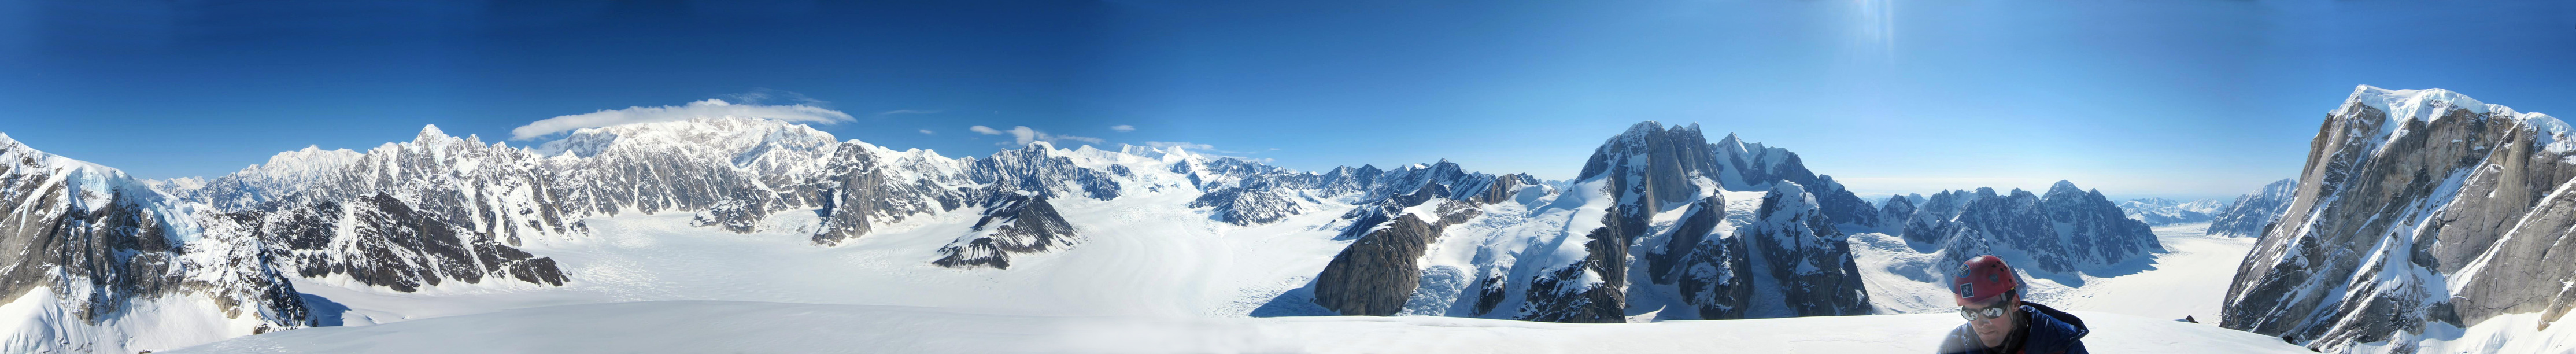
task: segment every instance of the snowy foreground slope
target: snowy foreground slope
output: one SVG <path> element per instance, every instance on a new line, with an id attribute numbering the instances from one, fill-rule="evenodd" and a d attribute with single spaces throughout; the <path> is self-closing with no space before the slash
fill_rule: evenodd
<path id="1" fill-rule="evenodd" d="M 1226 318 L 1035 316 L 911 307 L 707 301 L 665 301 L 558 306 L 428 319 L 375 326 L 307 329 L 241 338 L 166 353 L 310 353 L 627 352 L 1020 353 L 1233 353 L 1322 352 L 1345 353 L 1696 353 L 1716 351 L 1760 353 L 1929 353 L 1960 319 L 1950 314 L 1884 315 L 1613 324 L 1574 324 L 1443 317 L 1346 317 Z M 2307 353 L 2304 349 L 2269 337 L 2197 324 L 2108 313 L 2076 311 L 2093 329 L 2085 342 L 2097 352 L 2138 353 Z"/>

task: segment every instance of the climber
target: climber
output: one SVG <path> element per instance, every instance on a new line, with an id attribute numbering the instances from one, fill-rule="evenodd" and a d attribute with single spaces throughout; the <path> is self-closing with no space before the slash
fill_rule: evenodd
<path id="1" fill-rule="evenodd" d="M 1942 354 L 2088 354 L 2080 339 L 2089 332 L 2082 320 L 2070 314 L 2037 303 L 2025 302 L 2020 279 L 2004 261 L 1994 255 L 1982 255 L 1964 262 L 1950 282 L 1950 289 L 1960 308 L 1960 315 L 1969 321 L 1950 332 L 1938 352 Z"/>

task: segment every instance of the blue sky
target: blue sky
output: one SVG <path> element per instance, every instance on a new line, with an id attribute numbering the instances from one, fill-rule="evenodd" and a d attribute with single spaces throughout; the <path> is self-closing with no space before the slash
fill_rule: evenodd
<path id="1" fill-rule="evenodd" d="M 2562 2 L 2278 1 L 1807 1 L 1377 2 L 965 2 L 677 1 L 504 3 L 430 2 L 0 2 L 0 132 L 46 151 L 116 167 L 146 178 L 220 175 L 306 145 L 360 150 L 412 137 L 424 123 L 497 142 L 537 120 L 633 107 L 681 106 L 704 100 L 820 107 L 848 116 L 816 127 L 844 138 L 968 157 L 1013 144 L 1013 136 L 978 134 L 969 127 L 1027 128 L 1079 145 L 1086 136 L 1109 143 L 1186 142 L 1307 171 L 1359 164 L 1393 165 L 1449 159 L 1481 171 L 1569 178 L 1596 144 L 1640 120 L 1687 123 L 1800 152 L 1810 166 L 1868 194 L 1982 187 L 2041 189 L 2062 178 L 2118 196 L 2225 197 L 2298 172 L 2322 116 L 2357 85 L 2450 89 L 2520 110 L 2575 115 L 2576 92 L 2576 4 Z"/>

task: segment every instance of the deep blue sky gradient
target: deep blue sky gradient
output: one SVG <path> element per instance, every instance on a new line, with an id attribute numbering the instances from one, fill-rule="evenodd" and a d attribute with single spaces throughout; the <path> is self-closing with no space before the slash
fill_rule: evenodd
<path id="1" fill-rule="evenodd" d="M 2446 88 L 2519 110 L 2576 115 L 2576 4 L 2566 2 L 2280 1 L 1614 1 L 1581 2 L 1311 1 L 1244 4 L 1189 2 L 840 2 L 800 1 L 358 2 L 0 1 L 0 131 L 40 149 L 154 178 L 220 175 L 306 145 L 359 150 L 412 137 L 424 123 L 500 142 L 512 128 L 547 117 L 637 106 L 675 105 L 750 92 L 799 93 L 858 119 L 818 129 L 888 147 L 936 149 L 952 157 L 988 154 L 1007 138 L 969 133 L 967 126 L 1024 127 L 1121 143 L 1192 142 L 1306 171 L 1367 163 L 1383 166 L 1451 159 L 1479 171 L 1570 178 L 1593 147 L 1637 120 L 1683 123 L 1795 150 L 1814 168 L 1868 194 L 1982 187 L 2041 189 L 2062 178 L 2118 196 L 2225 197 L 2298 172 L 2320 119 L 2359 83 L 2391 88 Z"/>

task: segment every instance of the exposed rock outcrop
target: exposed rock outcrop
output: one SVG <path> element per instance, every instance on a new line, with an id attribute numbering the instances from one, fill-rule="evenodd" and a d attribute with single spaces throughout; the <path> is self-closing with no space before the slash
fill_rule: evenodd
<path id="1" fill-rule="evenodd" d="M 0 302 L 27 309 L 28 318 L 9 318 L 17 324 L 0 352 L 129 352 L 167 348 L 137 348 L 125 338 L 157 334 L 149 332 L 125 332 L 148 328 L 201 340 L 310 326 L 307 310 L 287 278 L 268 266 L 263 241 L 223 229 L 229 225 L 200 225 L 197 220 L 220 216 L 177 206 L 142 182 L 113 169 L 43 153 L 0 134 L 0 248 L 13 251 L 0 253 Z M 165 317 L 134 310 L 157 307 L 212 308 L 221 313 Z"/>
<path id="2" fill-rule="evenodd" d="M 1344 315 L 1389 316 L 1401 310 L 1421 279 L 1422 268 L 1416 262 L 1439 235 L 1439 228 L 1421 220 L 1416 214 L 1405 214 L 1383 227 L 1370 232 L 1336 255 L 1318 276 L 1314 290 L 1316 303 Z"/>
<path id="3" fill-rule="evenodd" d="M 2226 299 L 2221 326 L 2277 336 L 2321 350 L 2337 351 L 2422 333 L 2431 322 L 2463 327 L 2506 314 L 2538 312 L 2546 324 L 2576 307 L 2576 295 L 2562 285 L 2576 280 L 2576 262 L 2570 261 L 2570 215 L 2576 215 L 2576 197 L 2570 196 L 2576 169 L 2568 159 L 2576 147 L 2567 124 L 2555 118 L 2484 103 L 2447 90 L 2391 90 L 2362 86 L 2324 119 L 2285 213 L 2267 228 L 2238 271 Z"/>
<path id="4" fill-rule="evenodd" d="M 932 262 L 943 267 L 960 268 L 987 267 L 1007 270 L 1012 254 L 1039 253 L 1071 246 L 1081 240 L 1080 234 L 1044 197 L 1021 194 L 1012 194 L 994 201 L 971 229 L 973 233 L 940 248 L 938 252 L 944 256 Z"/>
<path id="5" fill-rule="evenodd" d="M 1818 206 L 1818 201 L 1798 184 L 1784 182 L 1775 184 L 1772 191 L 1766 194 L 1756 216 L 1757 221 L 1736 231 L 1735 238 L 1741 239 L 1752 266 L 1759 273 L 1750 282 L 1758 296 L 1744 306 L 1752 308 L 1747 315 L 1761 317 L 1782 317 L 1868 314 L 1873 311 L 1845 235 L 1835 229 L 1834 224 Z M 1778 293 L 1779 304 L 1769 303 L 1771 293 Z M 1772 308 L 1786 313 L 1764 313 Z"/>

